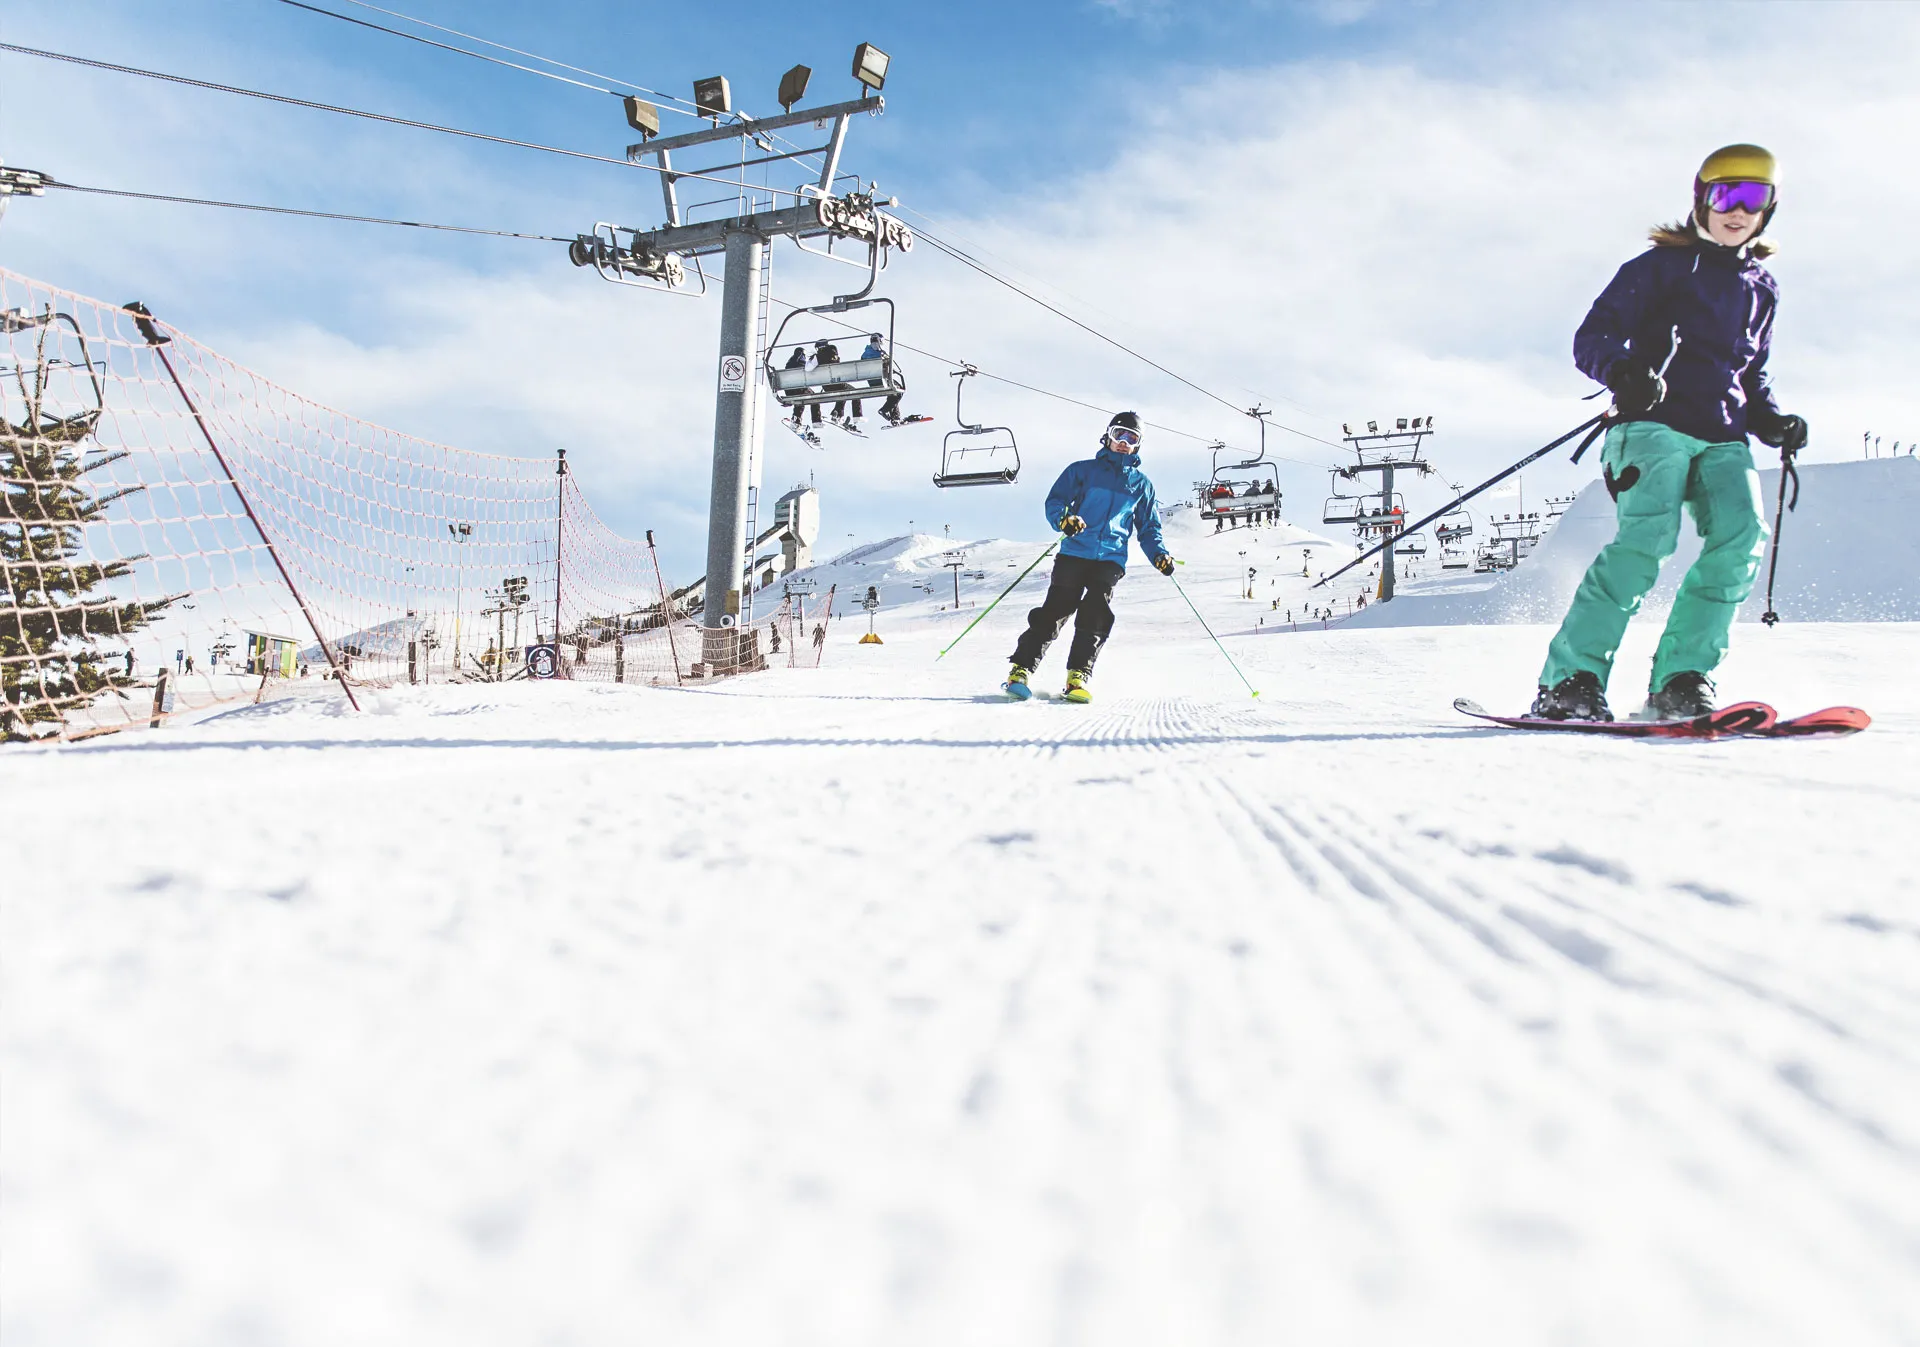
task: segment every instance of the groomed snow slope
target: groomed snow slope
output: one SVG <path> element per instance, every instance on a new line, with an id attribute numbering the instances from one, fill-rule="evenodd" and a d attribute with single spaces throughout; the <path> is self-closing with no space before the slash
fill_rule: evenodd
<path id="1" fill-rule="evenodd" d="M 1920 621 L 1920 459 L 1902 457 L 1801 466 L 1802 490 L 1798 508 L 1785 518 L 1776 581 L 1775 609 L 1786 622 Z M 1539 622 L 1557 623 L 1591 561 L 1615 534 L 1615 509 L 1603 483 L 1594 480 L 1519 568 L 1495 577 L 1446 577 L 1429 568 L 1428 578 L 1388 603 L 1355 615 L 1353 626 L 1377 627 Z M 1669 609 L 1681 579 L 1701 551 L 1690 520 L 1682 525 L 1680 544 L 1645 603 L 1650 613 Z M 1769 526 L 1778 507 L 1779 471 L 1771 468 L 1758 475 Z M 1765 609 L 1766 570 L 1738 615 L 1741 622 L 1758 622 Z"/>
<path id="2" fill-rule="evenodd" d="M 959 624 L 933 540 L 906 540 L 834 569 L 882 578 L 916 602 L 882 610 L 883 646 L 855 646 L 864 618 L 837 624 L 823 670 L 771 672 L 703 691 L 519 684 L 386 692 L 360 717 L 317 695 L 77 746 L 0 752 L 0 790 L 15 826 L 4 885 L 0 1009 L 0 1335 L 9 1347 L 49 1344 L 915 1344 L 1913 1344 L 1920 1329 L 1920 902 L 1909 840 L 1920 799 L 1920 625 L 1742 627 L 1722 688 L 1798 708 L 1857 701 L 1879 717 L 1870 733 L 1836 742 L 1631 743 L 1489 732 L 1450 712 L 1454 694 L 1511 706 L 1527 695 L 1547 630 L 1516 626 L 1227 637 L 1264 695 L 1249 699 L 1165 579 L 1135 566 L 1090 708 L 992 697 L 1024 595 L 936 663 Z M 1219 631 L 1248 630 L 1269 605 L 1234 599 L 1242 538 L 1182 535 L 1183 582 Z M 1639 623 L 1624 662 L 1643 676 L 1654 628 Z M 1040 543 L 998 548 L 1024 566 Z"/>

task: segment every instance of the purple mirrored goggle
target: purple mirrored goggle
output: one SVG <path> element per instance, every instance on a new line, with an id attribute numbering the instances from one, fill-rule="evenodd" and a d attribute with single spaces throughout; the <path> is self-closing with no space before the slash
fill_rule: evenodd
<path id="1" fill-rule="evenodd" d="M 1773 204 L 1775 191 L 1773 184 L 1753 181 L 1731 181 L 1706 184 L 1705 199 L 1709 210 L 1720 213 L 1743 210 L 1753 214 L 1763 213 Z"/>

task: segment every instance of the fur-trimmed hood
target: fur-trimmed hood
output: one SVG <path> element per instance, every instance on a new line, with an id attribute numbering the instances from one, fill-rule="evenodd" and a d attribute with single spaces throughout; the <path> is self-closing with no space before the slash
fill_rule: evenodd
<path id="1" fill-rule="evenodd" d="M 1657 247 L 1691 247 L 1704 241 L 1715 247 L 1722 247 L 1690 219 L 1655 226 L 1648 231 L 1648 238 Z M 1777 253 L 1777 245 L 1763 238 L 1753 238 L 1743 246 L 1751 257 L 1763 259 Z"/>

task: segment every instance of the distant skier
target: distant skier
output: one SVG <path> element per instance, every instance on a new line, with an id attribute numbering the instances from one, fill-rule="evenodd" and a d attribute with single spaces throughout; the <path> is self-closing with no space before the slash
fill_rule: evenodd
<path id="1" fill-rule="evenodd" d="M 1075 624 L 1064 697 L 1075 702 L 1090 701 L 1089 679 L 1098 655 L 1114 625 L 1111 597 L 1124 573 L 1129 541 L 1137 533 L 1142 550 L 1160 573 L 1171 576 L 1175 562 L 1164 545 L 1153 485 L 1139 469 L 1142 439 L 1138 414 L 1127 410 L 1112 416 L 1094 458 L 1069 464 L 1053 485 L 1044 507 L 1048 524 L 1066 535 L 1053 568 L 1048 592 L 1041 605 L 1029 613 L 1028 625 L 1013 651 L 1005 691 L 1019 699 L 1030 697 L 1029 677 L 1070 616 Z"/>
<path id="2" fill-rule="evenodd" d="M 1623 266 L 1594 304 L 1574 339 L 1575 364 L 1613 391 L 1616 420 L 1603 441 L 1602 471 L 1617 514 L 1617 535 L 1592 562 L 1549 649 L 1532 714 L 1552 719 L 1612 720 L 1604 689 L 1625 627 L 1677 545 L 1683 507 L 1692 514 L 1703 551 L 1683 580 L 1655 654 L 1645 718 L 1688 719 L 1713 709 L 1713 673 L 1726 653 L 1732 620 L 1749 593 L 1768 538 L 1748 434 L 1780 450 L 1784 465 L 1808 442 L 1807 421 L 1779 410 L 1766 371 L 1777 303 L 1777 282 L 1758 260 L 1773 249 L 1759 238 L 1777 210 L 1775 160 L 1764 148 L 1741 144 L 1708 155 L 1695 180 L 1692 213 L 1686 220 L 1650 231 L 1654 246 Z"/>

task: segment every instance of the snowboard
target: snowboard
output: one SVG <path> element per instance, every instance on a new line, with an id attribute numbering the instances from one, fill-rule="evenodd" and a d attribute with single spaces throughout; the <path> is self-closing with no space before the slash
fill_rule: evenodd
<path id="1" fill-rule="evenodd" d="M 781 423 L 785 427 L 803 442 L 812 448 L 818 449 L 823 447 L 823 443 L 817 432 L 799 427 L 792 421 L 782 418 Z"/>
<path id="2" fill-rule="evenodd" d="M 1748 732 L 1764 737 L 1796 738 L 1803 737 L 1842 736 L 1859 732 L 1871 726 L 1871 716 L 1859 707 L 1832 707 L 1782 720 L 1778 719 L 1768 728 Z"/>
<path id="3" fill-rule="evenodd" d="M 901 417 L 898 421 L 883 421 L 882 429 L 894 429 L 908 425 L 928 423 L 934 419 L 929 415 L 923 414 L 914 414 Z"/>
<path id="4" fill-rule="evenodd" d="M 1729 736 L 1793 738 L 1834 737 L 1856 733 L 1869 727 L 1872 719 L 1866 711 L 1852 707 L 1832 707 L 1785 719 L 1779 718 L 1772 707 L 1762 702 L 1741 702 L 1693 720 L 1656 722 L 1626 720 L 1613 722 L 1555 721 L 1532 717 L 1502 717 L 1491 714 L 1469 699 L 1456 699 L 1454 707 L 1463 713 L 1511 728 L 1555 730 L 1614 735 L 1620 737 L 1711 738 Z"/>
<path id="5" fill-rule="evenodd" d="M 1555 720 L 1529 716 L 1506 717 L 1493 714 L 1468 698 L 1457 698 L 1453 708 L 1470 716 L 1512 729 L 1572 732 L 1631 738 L 1713 738 L 1740 734 L 1767 733 L 1776 722 L 1776 712 L 1764 702 L 1743 702 L 1720 708 L 1706 715 L 1686 720 L 1660 721 L 1617 720 L 1611 721 Z"/>

